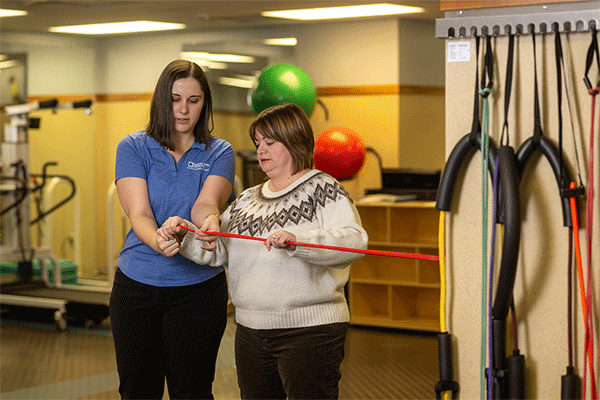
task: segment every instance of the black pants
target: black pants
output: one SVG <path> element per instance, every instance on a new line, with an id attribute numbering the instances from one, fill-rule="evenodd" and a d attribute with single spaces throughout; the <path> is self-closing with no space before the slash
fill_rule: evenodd
<path id="1" fill-rule="evenodd" d="M 224 272 L 207 281 L 194 285 L 179 287 L 157 287 L 143 284 L 129 278 L 117 269 L 110 301 L 110 315 L 120 384 L 119 391 L 123 399 L 143 398 L 148 399 L 162 399 L 166 379 L 170 399 L 213 399 L 212 390 L 217 354 L 227 321 L 227 286 Z"/>
<path id="2" fill-rule="evenodd" d="M 235 351 L 238 380 L 242 399 L 337 399 L 339 394 L 338 384 L 341 377 L 340 366 L 344 356 L 344 345 L 348 326 L 347 322 L 291 329 L 255 330 L 237 324 L 235 343 Z"/>

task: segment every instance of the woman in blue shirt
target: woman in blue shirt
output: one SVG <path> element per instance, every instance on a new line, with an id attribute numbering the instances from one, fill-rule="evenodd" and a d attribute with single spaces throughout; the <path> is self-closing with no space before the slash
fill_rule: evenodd
<path id="1" fill-rule="evenodd" d="M 212 98 L 207 78 L 199 65 L 185 60 L 175 60 L 166 66 L 158 80 L 151 103 L 150 119 L 146 129 L 123 138 L 117 148 L 115 181 L 120 202 L 131 223 L 124 247 L 120 253 L 110 303 L 110 314 L 120 383 L 119 390 L 122 398 L 162 398 L 166 379 L 170 398 L 184 399 L 213 399 L 212 391 L 217 353 L 226 324 L 227 312 L 227 285 L 223 267 L 199 265 L 182 256 L 166 257 L 157 245 L 157 229 L 169 216 L 176 215 L 189 219 L 204 230 L 218 230 L 220 212 L 232 192 L 235 162 L 233 148 L 226 141 L 212 137 Z"/>

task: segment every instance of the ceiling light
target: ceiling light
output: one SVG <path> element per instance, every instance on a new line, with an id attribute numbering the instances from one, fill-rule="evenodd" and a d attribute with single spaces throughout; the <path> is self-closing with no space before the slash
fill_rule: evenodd
<path id="1" fill-rule="evenodd" d="M 66 33 L 87 34 L 91 35 L 100 34 L 114 34 L 140 32 L 183 29 L 187 26 L 183 24 L 168 23 L 149 21 L 131 21 L 129 22 L 122 22 L 99 24 L 76 25 L 70 26 L 51 27 L 48 31 L 55 32 Z"/>
<path id="2" fill-rule="evenodd" d="M 250 56 L 231 54 L 220 54 L 204 52 L 190 52 L 186 51 L 181 53 L 182 58 L 190 58 L 202 60 L 202 59 L 213 62 L 220 62 L 243 63 L 252 63 L 257 62 L 255 58 Z"/>
<path id="3" fill-rule="evenodd" d="M 195 63 L 202 67 L 205 67 L 211 69 L 227 69 L 228 67 L 226 63 L 214 62 L 210 62 L 212 61 L 202 58 L 196 58 L 187 56 L 183 53 L 181 53 L 180 56 L 181 58 Z"/>
<path id="4" fill-rule="evenodd" d="M 254 83 L 254 79 L 232 78 L 234 77 L 219 77 L 218 82 L 224 85 L 239 87 L 245 88 L 249 88 L 253 87 Z"/>
<path id="5" fill-rule="evenodd" d="M 26 11 L 20 10 L 0 9 L 0 17 L 4 17 L 19 16 L 27 15 L 29 13 Z"/>
<path id="6" fill-rule="evenodd" d="M 249 56 L 238 55 L 232 54 L 210 54 L 209 59 L 214 62 L 223 62 L 246 63 L 253 63 L 257 60 L 253 57 Z"/>
<path id="7" fill-rule="evenodd" d="M 340 7 L 331 7 L 304 9 L 275 11 L 270 11 L 262 12 L 261 15 L 267 17 L 284 18 L 288 19 L 307 20 L 336 19 L 374 16 L 391 15 L 410 13 L 424 12 L 424 8 L 389 4 L 372 4 L 368 5 L 363 5 Z"/>
<path id="8" fill-rule="evenodd" d="M 294 46 L 297 44 L 297 40 L 294 36 L 289 38 L 275 38 L 267 39 L 263 40 L 263 44 L 270 45 L 290 46 Z"/>
<path id="9" fill-rule="evenodd" d="M 0 69 L 4 69 L 12 67 L 19 65 L 19 64 L 17 60 L 8 60 L 4 61 L 0 61 Z"/>

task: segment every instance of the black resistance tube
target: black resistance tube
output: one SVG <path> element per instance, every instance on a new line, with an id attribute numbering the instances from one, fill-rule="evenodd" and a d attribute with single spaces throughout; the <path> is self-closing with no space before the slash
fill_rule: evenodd
<path id="1" fill-rule="evenodd" d="M 496 296 L 492 310 L 493 319 L 500 320 L 505 320 L 507 316 L 511 304 L 517 265 L 520 242 L 520 232 L 521 228 L 520 217 L 519 177 L 517 169 L 516 159 L 513 148 L 509 146 L 501 146 L 498 151 L 499 173 L 500 195 L 503 206 L 505 219 L 501 263 Z"/>
<path id="2" fill-rule="evenodd" d="M 443 211 L 451 211 L 452 199 L 458 175 L 462 165 L 466 158 L 472 150 L 481 148 L 481 136 L 469 133 L 462 137 L 453 149 L 446 162 L 444 170 L 441 177 L 436 199 L 436 209 Z M 495 163 L 497 155 L 497 149 L 495 143 L 490 139 L 489 143 L 488 166 L 491 176 L 493 176 L 493 167 Z"/>

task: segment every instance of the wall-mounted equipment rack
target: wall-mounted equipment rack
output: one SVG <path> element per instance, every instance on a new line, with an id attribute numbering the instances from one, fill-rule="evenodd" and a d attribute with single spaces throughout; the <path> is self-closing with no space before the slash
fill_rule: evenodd
<path id="1" fill-rule="evenodd" d="M 531 33 L 532 28 L 534 33 L 571 32 L 582 32 L 600 29 L 600 1 L 590 1 L 586 2 L 557 3 L 541 5 L 460 10 L 446 11 L 445 18 L 436 20 L 436 37 L 445 39 L 462 38 L 478 36 L 501 36 L 510 34 Z"/>

